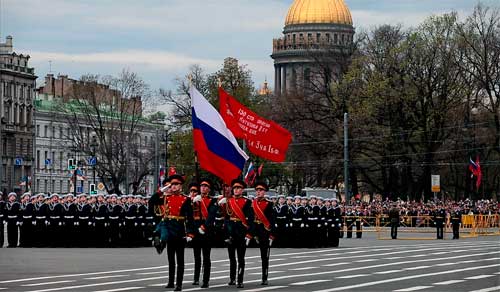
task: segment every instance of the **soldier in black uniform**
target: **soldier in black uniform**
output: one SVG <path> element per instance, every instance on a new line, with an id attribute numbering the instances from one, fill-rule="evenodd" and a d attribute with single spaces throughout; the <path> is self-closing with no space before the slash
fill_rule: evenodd
<path id="1" fill-rule="evenodd" d="M 337 198 L 336 200 L 335 198 L 331 200 L 331 205 L 327 212 L 328 212 L 328 218 L 332 220 L 329 223 L 328 235 L 329 245 L 333 247 L 338 247 L 339 245 L 339 235 L 340 229 L 342 225 L 342 219 L 340 206 L 338 206 Z"/>
<path id="2" fill-rule="evenodd" d="M 127 202 L 124 209 L 124 217 L 125 215 L 124 224 L 124 234 L 125 242 L 126 246 L 130 247 L 134 246 L 137 240 L 138 226 L 137 220 L 138 210 L 138 206 L 134 203 L 134 199 L 133 195 L 127 195 Z"/>
<path id="3" fill-rule="evenodd" d="M 193 285 L 198 285 L 201 269 L 202 260 L 201 255 L 203 255 L 203 280 L 201 288 L 208 288 L 209 284 L 211 265 L 210 252 L 211 254 L 211 239 L 213 235 L 215 219 L 219 207 L 217 203 L 217 199 L 211 197 L 212 182 L 207 179 L 202 179 L 199 186 L 200 194 L 193 197 L 194 224 L 195 230 L 199 231 L 193 240 L 193 250 L 195 263 L 194 278 Z M 196 194 L 196 185 L 192 185 L 190 189 L 192 195 Z"/>
<path id="4" fill-rule="evenodd" d="M 244 288 L 243 282 L 245 265 L 245 258 L 246 248 L 251 241 L 254 221 L 254 215 L 250 200 L 243 197 L 243 191 L 246 187 L 246 183 L 240 179 L 234 179 L 231 184 L 233 197 L 225 200 L 223 199 L 219 201 L 219 205 L 225 205 L 226 217 L 226 221 L 227 225 L 226 229 L 228 241 L 228 252 L 230 263 L 230 281 L 227 285 L 236 285 L 236 271 L 237 273 L 237 288 Z M 236 252 L 237 254 L 238 270 L 236 264 Z"/>
<path id="5" fill-rule="evenodd" d="M 303 247 L 303 242 L 305 239 L 305 224 L 304 220 L 305 216 L 305 212 L 306 200 L 302 200 L 301 196 L 295 196 L 293 205 L 290 209 L 290 214 L 291 218 L 290 225 L 291 232 L 290 239 L 293 234 L 294 238 L 289 241 L 291 243 L 291 247 Z"/>
<path id="6" fill-rule="evenodd" d="M 21 211 L 20 210 L 20 205 L 17 201 L 17 194 L 13 192 L 8 194 L 8 201 L 6 205 L 7 232 L 8 242 L 8 247 L 13 248 L 17 247 L 18 243 L 18 228 Z"/>
<path id="7" fill-rule="evenodd" d="M 47 224 L 48 226 L 49 213 L 48 198 L 45 197 L 47 196 L 41 193 L 37 195 L 35 203 L 35 230 L 34 235 L 35 239 L 34 239 L 36 247 L 44 247 L 48 245 L 48 231 Z"/>
<path id="8" fill-rule="evenodd" d="M 77 214 L 78 246 L 84 247 L 88 247 L 91 243 L 92 232 L 93 218 L 92 220 L 93 212 L 93 206 L 88 202 L 89 198 L 84 194 L 79 194 L 77 197 L 78 201 L 77 208 Z"/>
<path id="9" fill-rule="evenodd" d="M 460 209 L 457 205 L 451 215 L 451 221 L 453 233 L 453 239 L 459 239 L 459 229 L 460 229 L 462 213 L 461 214 Z"/>
<path id="10" fill-rule="evenodd" d="M 307 219 L 306 221 L 307 233 L 306 237 L 308 238 L 308 247 L 312 247 L 316 248 L 321 244 L 319 243 L 320 235 L 319 236 L 321 226 L 320 215 L 320 208 L 317 204 L 317 197 L 314 195 L 310 196 L 309 204 L 306 209 Z"/>
<path id="11" fill-rule="evenodd" d="M 0 190 L 0 248 L 2 248 L 4 244 L 4 221 L 6 220 L 5 215 L 5 210 L 6 204 L 3 197 L 3 194 Z"/>
<path id="12" fill-rule="evenodd" d="M 444 239 L 443 231 L 444 227 L 444 221 L 446 217 L 446 212 L 442 206 L 440 204 L 436 210 L 435 209 L 434 216 L 434 220 L 436 228 L 437 235 L 437 239 Z"/>
<path id="13" fill-rule="evenodd" d="M 265 198 L 265 194 L 269 189 L 268 185 L 263 182 L 258 182 L 255 184 L 256 196 L 252 203 L 252 208 L 255 215 L 254 234 L 254 238 L 258 245 L 260 250 L 262 269 L 262 280 L 261 285 L 268 285 L 269 260 L 271 247 L 275 238 L 274 236 L 275 232 L 275 222 L 273 208 L 273 203 Z"/>
<path id="14" fill-rule="evenodd" d="M 144 196 L 140 195 L 136 195 L 135 198 L 136 203 L 138 207 L 137 208 L 137 215 L 138 233 L 138 237 L 137 246 L 146 246 L 146 218 L 148 210 L 147 206 L 148 205 L 143 203 Z"/>
<path id="15" fill-rule="evenodd" d="M 34 204 L 30 200 L 30 193 L 24 193 L 21 197 L 21 211 L 20 230 L 20 234 L 19 239 L 20 247 L 33 247 L 33 241 L 34 227 L 33 223 L 35 220 L 35 208 Z"/>
<path id="16" fill-rule="evenodd" d="M 170 183 L 170 192 L 162 196 L 157 193 L 151 197 L 151 205 L 162 206 L 162 221 L 160 224 L 160 232 L 162 239 L 167 245 L 167 254 L 169 266 L 169 275 L 167 288 L 174 288 L 174 279 L 175 281 L 175 291 L 181 291 L 184 273 L 184 251 L 186 242 L 191 242 L 193 237 L 193 212 L 191 199 L 181 193 L 184 180 L 182 176 L 176 174 L 167 178 L 167 182 Z M 177 259 L 177 276 L 175 280 L 176 264 Z"/>
<path id="17" fill-rule="evenodd" d="M 97 201 L 94 208 L 94 222 L 95 242 L 95 246 L 100 247 L 106 247 L 109 243 L 107 240 L 107 235 L 108 215 L 108 211 L 104 196 L 100 193 L 97 197 Z"/>
<path id="18" fill-rule="evenodd" d="M 69 247 L 74 247 L 77 243 L 76 239 L 77 233 L 77 226 L 76 221 L 77 223 L 78 210 L 77 205 L 74 200 L 74 196 L 72 193 L 68 193 L 64 198 L 64 200 L 62 204 L 64 209 L 63 222 L 63 236 L 62 234 L 64 246 Z"/>
<path id="19" fill-rule="evenodd" d="M 400 212 L 399 208 L 396 203 L 394 203 L 392 208 L 389 212 L 389 219 L 391 226 L 391 238 L 393 239 L 397 239 L 397 229 L 399 225 L 400 221 Z"/>
<path id="20" fill-rule="evenodd" d="M 286 203 L 284 195 L 279 195 L 278 198 L 277 204 L 274 205 L 274 215 L 276 219 L 275 221 L 276 235 L 276 239 L 273 245 L 277 247 L 284 247 L 289 241 L 287 235 L 290 222 L 290 216 L 289 207 Z"/>
<path id="21" fill-rule="evenodd" d="M 355 214 L 350 205 L 349 207 L 348 205 L 347 210 L 345 213 L 345 220 L 347 228 L 347 233 L 346 238 L 352 238 L 352 233 L 353 227 L 355 220 L 354 215 L 355 217 Z"/>
<path id="22" fill-rule="evenodd" d="M 49 240 L 49 246 L 54 247 L 58 247 L 62 246 L 63 226 L 63 222 L 64 208 L 60 201 L 60 196 L 55 193 L 50 196 L 48 228 Z"/>
<path id="23" fill-rule="evenodd" d="M 110 194 L 110 202 L 108 205 L 109 230 L 110 244 L 111 247 L 116 247 L 121 245 L 120 238 L 120 230 L 122 225 L 123 215 L 123 210 L 122 206 L 118 202 L 118 196 L 115 194 Z"/>
<path id="24" fill-rule="evenodd" d="M 318 204 L 319 210 L 319 215 L 318 236 L 318 247 L 325 247 L 328 245 L 327 238 L 327 228 L 328 224 L 327 217 L 327 208 L 325 204 L 326 203 L 324 198 L 322 197 L 318 197 L 317 206 Z"/>
<path id="25" fill-rule="evenodd" d="M 356 217 L 356 238 L 362 238 L 363 218 L 363 212 L 361 211 L 361 207 L 358 205 L 356 209 L 355 215 Z"/>

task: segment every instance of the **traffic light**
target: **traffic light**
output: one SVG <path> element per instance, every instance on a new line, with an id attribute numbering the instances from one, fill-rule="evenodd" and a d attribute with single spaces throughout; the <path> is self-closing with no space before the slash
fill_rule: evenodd
<path id="1" fill-rule="evenodd" d="M 73 158 L 69 158 L 71 159 L 68 159 L 68 170 L 75 170 L 76 168 L 75 162 Z"/>
<path id="2" fill-rule="evenodd" d="M 96 195 L 97 193 L 96 185 L 94 184 L 90 184 L 90 192 L 89 190 L 90 195 Z"/>

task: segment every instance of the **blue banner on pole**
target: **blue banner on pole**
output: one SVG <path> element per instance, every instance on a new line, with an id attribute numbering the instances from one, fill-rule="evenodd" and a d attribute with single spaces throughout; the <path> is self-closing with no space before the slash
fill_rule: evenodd
<path id="1" fill-rule="evenodd" d="M 51 159 L 45 159 L 45 165 L 51 165 Z"/>
<path id="2" fill-rule="evenodd" d="M 88 160 L 88 165 L 96 165 L 97 159 L 96 157 L 89 157 Z"/>
<path id="3" fill-rule="evenodd" d="M 22 165 L 23 161 L 23 159 L 19 157 L 15 159 L 15 165 L 18 166 Z"/>

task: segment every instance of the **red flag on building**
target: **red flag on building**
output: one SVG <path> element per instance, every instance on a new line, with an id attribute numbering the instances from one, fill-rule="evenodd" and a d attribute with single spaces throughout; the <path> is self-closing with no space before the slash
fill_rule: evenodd
<path id="1" fill-rule="evenodd" d="M 233 97 L 219 87 L 220 108 L 219 111 L 226 124 L 227 128 L 232 132 L 235 137 L 245 139 L 248 149 L 253 153 L 258 156 L 274 162 L 281 162 L 285 160 L 287 150 L 292 138 L 291 133 L 273 121 L 267 120 L 259 116 L 240 103 Z"/>

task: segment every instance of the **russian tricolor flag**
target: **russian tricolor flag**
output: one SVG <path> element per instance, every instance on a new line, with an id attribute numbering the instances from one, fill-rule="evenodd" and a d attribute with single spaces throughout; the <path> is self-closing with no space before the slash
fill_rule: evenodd
<path id="1" fill-rule="evenodd" d="M 249 157 L 239 146 L 234 136 L 228 128 L 218 112 L 201 94 L 197 89 L 192 86 L 189 89 L 192 102 L 192 118 L 194 147 L 201 167 L 206 170 L 221 178 L 224 182 L 229 183 L 240 175 L 246 161 Z"/>

